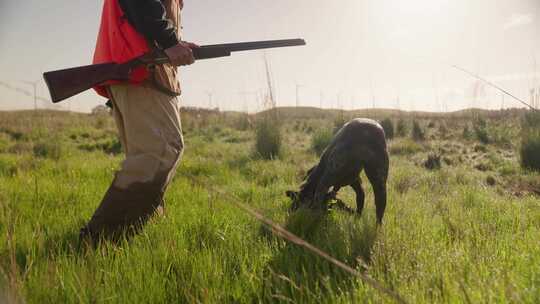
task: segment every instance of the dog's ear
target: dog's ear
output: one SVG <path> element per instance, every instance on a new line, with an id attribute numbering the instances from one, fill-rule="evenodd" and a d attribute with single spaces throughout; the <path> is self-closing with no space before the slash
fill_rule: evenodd
<path id="1" fill-rule="evenodd" d="M 288 191 L 286 191 L 285 195 L 286 193 L 286 197 L 287 196 L 293 200 L 295 200 L 298 196 L 298 192 L 297 192 L 290 190 Z"/>

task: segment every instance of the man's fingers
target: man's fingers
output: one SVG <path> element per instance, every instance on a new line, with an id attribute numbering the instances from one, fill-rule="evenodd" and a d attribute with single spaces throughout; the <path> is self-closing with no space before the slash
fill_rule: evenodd
<path id="1" fill-rule="evenodd" d="M 179 44 L 175 46 L 165 50 L 166 54 L 170 59 L 172 65 L 177 66 L 185 65 L 189 65 L 195 62 L 195 59 L 193 53 L 192 48 L 198 47 L 195 43 L 180 42 Z"/>
<path id="2" fill-rule="evenodd" d="M 187 64 L 188 65 L 193 64 L 195 61 L 195 57 L 194 59 L 193 53 L 191 49 L 188 49 L 187 53 L 186 51 L 185 61 Z"/>
<path id="3" fill-rule="evenodd" d="M 185 56 L 182 57 L 180 61 L 181 63 L 181 65 L 190 65 L 194 63 L 195 61 L 195 59 L 192 52 L 190 51 L 188 52 L 186 52 Z"/>

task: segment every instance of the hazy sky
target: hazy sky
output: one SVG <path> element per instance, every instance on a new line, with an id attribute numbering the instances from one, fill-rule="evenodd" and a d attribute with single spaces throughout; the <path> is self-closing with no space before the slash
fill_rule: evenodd
<path id="1" fill-rule="evenodd" d="M 500 93 L 480 85 L 468 76 L 448 66 L 455 64 L 486 77 L 520 97 L 529 100 L 529 89 L 540 86 L 540 0 L 302 0 L 185 0 L 186 5 L 183 13 L 184 39 L 203 44 L 303 37 L 307 40 L 308 46 L 267 51 L 279 106 L 295 105 L 297 84 L 300 105 L 352 108 L 378 107 L 436 111 L 461 109 L 466 107 L 499 108 L 520 105 L 508 97 L 503 100 Z M 0 110 L 34 107 L 32 98 L 13 88 L 31 90 L 32 86 L 22 81 L 39 81 L 43 71 L 89 64 L 93 53 L 103 1 L 84 0 L 0 0 Z M 256 111 L 262 108 L 260 97 L 265 87 L 263 52 L 235 53 L 232 57 L 198 62 L 181 70 L 183 90 L 182 104 L 208 107 L 212 94 L 212 105 L 223 109 Z M 88 111 L 104 100 L 91 91 L 59 105 L 65 109 Z M 49 98 L 43 81 L 38 83 L 38 95 Z M 39 101 L 39 107 L 50 107 L 50 103 Z"/>

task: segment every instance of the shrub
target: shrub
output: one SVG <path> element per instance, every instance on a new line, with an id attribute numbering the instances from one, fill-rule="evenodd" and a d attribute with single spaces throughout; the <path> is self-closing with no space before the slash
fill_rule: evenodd
<path id="1" fill-rule="evenodd" d="M 216 125 L 212 126 L 209 130 L 212 134 L 213 133 L 218 136 L 223 134 L 224 130 L 222 126 L 220 125 Z"/>
<path id="2" fill-rule="evenodd" d="M 114 138 L 114 139 L 107 142 L 103 147 L 103 149 L 106 153 L 111 154 L 118 154 L 122 153 L 123 150 L 120 141 L 116 138 Z"/>
<path id="3" fill-rule="evenodd" d="M 398 172 L 393 176 L 392 181 L 392 183 L 394 188 L 398 193 L 403 194 L 407 192 L 411 189 L 416 187 L 418 183 L 418 179 L 414 176 L 409 174 L 405 174 L 402 172 Z"/>
<path id="4" fill-rule="evenodd" d="M 266 118 L 261 120 L 257 123 L 256 132 L 256 151 L 262 158 L 267 159 L 273 159 L 279 156 L 281 152 L 282 138 L 278 120 Z"/>
<path id="5" fill-rule="evenodd" d="M 62 144 L 57 140 L 50 141 L 42 141 L 34 144 L 33 149 L 33 153 L 35 157 L 49 158 L 51 159 L 58 160 L 62 157 L 64 150 L 63 152 Z"/>
<path id="6" fill-rule="evenodd" d="M 481 142 L 485 144 L 487 144 L 491 142 L 491 141 L 489 137 L 487 129 L 482 128 L 480 129 L 475 129 L 475 134 L 477 139 Z"/>
<path id="7" fill-rule="evenodd" d="M 410 139 L 407 139 L 402 141 L 396 142 L 390 145 L 390 149 L 389 150 L 391 154 L 398 155 L 408 155 L 417 153 L 422 151 L 423 147 L 419 144 L 415 142 Z"/>
<path id="8" fill-rule="evenodd" d="M 324 128 L 316 131 L 312 138 L 311 148 L 317 155 L 321 155 L 326 148 L 330 143 L 333 137 L 332 131 L 330 129 Z"/>
<path id="9" fill-rule="evenodd" d="M 485 119 L 481 118 L 477 118 L 479 119 L 476 119 L 473 125 L 474 127 L 474 133 L 477 139 L 482 143 L 487 144 L 491 142 L 491 141 L 487 127 L 487 123 Z"/>
<path id="10" fill-rule="evenodd" d="M 486 182 L 489 186 L 495 186 L 496 184 L 496 180 L 493 176 L 489 175 L 488 177 L 487 175 Z"/>
<path id="11" fill-rule="evenodd" d="M 20 141 L 22 142 L 17 142 L 9 147 L 8 152 L 9 153 L 15 154 L 19 154 L 32 153 L 33 149 L 33 144 L 30 142 L 24 142 Z"/>
<path id="12" fill-rule="evenodd" d="M 441 138 L 446 139 L 448 136 L 449 131 L 445 123 L 443 122 L 441 122 L 439 126 L 439 131 Z"/>
<path id="13" fill-rule="evenodd" d="M 107 116 L 103 116 L 102 114 L 97 114 L 100 116 L 96 119 L 95 123 L 95 127 L 98 129 L 104 129 L 107 125 Z"/>
<path id="14" fill-rule="evenodd" d="M 473 135 L 473 134 L 468 125 L 466 125 L 463 130 L 463 131 L 462 135 L 464 139 L 468 140 L 472 139 Z"/>
<path id="15" fill-rule="evenodd" d="M 95 107 L 94 107 L 91 112 L 92 115 L 106 115 L 110 113 L 111 109 L 106 105 L 99 105 Z"/>
<path id="16" fill-rule="evenodd" d="M 408 126 L 405 120 L 403 119 L 399 119 L 397 123 L 396 129 L 396 133 L 398 137 L 405 137 L 407 134 L 408 130 Z"/>
<path id="17" fill-rule="evenodd" d="M 87 142 L 80 145 L 79 147 L 81 150 L 90 151 L 95 151 L 100 150 L 104 152 L 104 153 L 116 155 L 122 153 L 122 147 L 120 141 L 116 138 L 108 138 L 95 142 Z"/>
<path id="18" fill-rule="evenodd" d="M 421 141 L 425 140 L 425 133 L 418 122 L 418 121 L 414 120 L 413 123 L 412 136 L 413 140 L 417 141 Z"/>
<path id="19" fill-rule="evenodd" d="M 525 114 L 522 121 L 521 126 L 522 124 L 522 130 L 528 131 L 531 130 L 539 131 L 540 129 L 540 111 L 530 111 Z"/>
<path id="20" fill-rule="evenodd" d="M 488 150 L 486 146 L 484 145 L 476 145 L 473 147 L 473 151 L 475 152 L 479 152 L 486 153 Z"/>
<path id="21" fill-rule="evenodd" d="M 4 136 L 1 132 L 0 135 L 0 153 L 2 153 L 8 151 L 8 149 L 10 142 L 7 136 Z"/>
<path id="22" fill-rule="evenodd" d="M 389 118 L 385 118 L 381 123 L 381 125 L 383 128 L 387 139 L 393 139 L 394 137 L 394 128 L 392 120 Z"/>
<path id="23" fill-rule="evenodd" d="M 0 176 L 13 176 L 17 174 L 18 170 L 18 166 L 17 162 L 15 158 L 2 158 L 4 157 L 0 158 Z"/>
<path id="24" fill-rule="evenodd" d="M 301 130 L 302 126 L 301 128 L 301 123 L 298 121 L 296 121 L 293 126 L 292 129 L 292 130 L 297 131 Z"/>
<path id="25" fill-rule="evenodd" d="M 423 164 L 426 169 L 431 170 L 440 169 L 441 167 L 441 156 L 437 154 L 430 154 L 427 159 Z"/>
<path id="26" fill-rule="evenodd" d="M 4 133 L 11 137 L 12 140 L 18 141 L 23 139 L 24 135 L 22 132 L 16 131 L 6 128 L 0 128 L 0 133 Z"/>
<path id="27" fill-rule="evenodd" d="M 522 138 L 520 150 L 521 162 L 521 166 L 524 168 L 537 171 L 540 171 L 540 112 L 534 111 L 526 114 L 522 122 Z"/>
<path id="28" fill-rule="evenodd" d="M 517 174 L 518 168 L 513 162 L 509 161 L 505 161 L 500 165 L 498 169 L 498 173 L 502 176 L 508 176 L 512 175 Z"/>

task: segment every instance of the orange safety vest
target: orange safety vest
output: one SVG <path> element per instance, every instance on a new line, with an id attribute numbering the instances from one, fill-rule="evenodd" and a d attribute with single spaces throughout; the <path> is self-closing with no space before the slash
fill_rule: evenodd
<path id="1" fill-rule="evenodd" d="M 93 60 L 93 64 L 108 63 L 108 62 L 123 63 L 147 53 L 150 49 L 147 41 L 144 36 L 137 32 L 133 26 L 129 23 L 122 10 L 117 0 L 104 0 L 100 29 L 98 36 Z M 150 73 L 146 67 L 142 66 L 135 69 L 131 72 L 129 83 L 134 84 L 139 84 L 150 77 Z M 103 97 L 110 98 L 106 89 L 106 85 L 121 83 L 121 81 L 109 81 L 99 85 L 94 88 L 97 93 Z"/>

